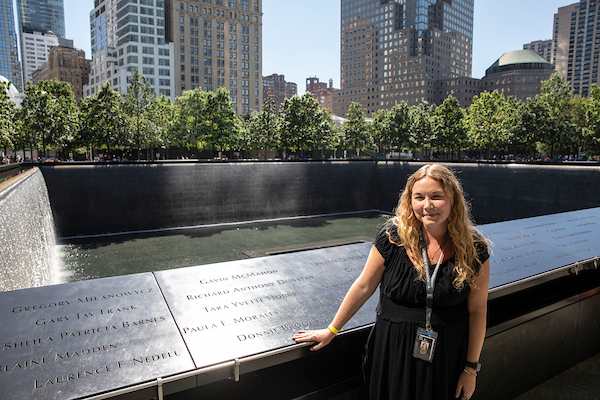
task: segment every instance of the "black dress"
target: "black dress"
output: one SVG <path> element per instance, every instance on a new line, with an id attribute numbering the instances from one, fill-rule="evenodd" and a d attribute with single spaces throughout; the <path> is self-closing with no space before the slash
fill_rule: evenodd
<path id="1" fill-rule="evenodd" d="M 432 323 L 433 328 L 439 335 L 432 363 L 414 358 L 412 354 L 418 327 L 425 327 L 425 302 L 426 296 L 425 283 L 418 279 L 418 275 L 404 248 L 391 243 L 386 232 L 387 228 L 394 228 L 389 222 L 379 232 L 373 243 L 385 260 L 384 264 L 385 268 L 380 287 L 380 299 L 377 309 L 376 323 L 372 330 L 366 347 L 364 365 L 365 369 L 366 389 L 370 400 L 455 399 L 455 392 L 458 379 L 465 365 L 468 341 L 468 321 L 467 298 L 470 291 L 468 285 L 461 291 L 457 291 L 453 285 L 454 259 L 449 259 L 441 264 L 435 287 Z M 476 243 L 478 258 L 483 262 L 489 258 L 486 243 Z M 394 241 L 399 242 L 397 236 Z"/>

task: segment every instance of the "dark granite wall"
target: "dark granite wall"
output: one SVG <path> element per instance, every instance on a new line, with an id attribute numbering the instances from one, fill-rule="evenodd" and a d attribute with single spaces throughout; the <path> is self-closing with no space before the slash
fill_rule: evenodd
<path id="1" fill-rule="evenodd" d="M 378 209 L 392 212 L 408 175 L 424 164 L 403 162 L 333 162 L 202 163 L 67 165 L 45 165 L 42 169 L 47 185 L 59 237 L 217 223 Z M 471 201 L 474 217 L 478 223 L 488 223 L 600 206 L 600 187 L 597 183 L 600 167 L 463 164 L 451 164 Z"/>
<path id="2" fill-rule="evenodd" d="M 376 163 L 315 162 L 311 163 L 203 163 L 137 165 L 133 164 L 81 165 L 62 165 L 43 168 L 59 237 L 217 223 L 332 213 L 371 209 L 376 203 L 376 194 L 373 189 L 376 178 Z"/>
<path id="3" fill-rule="evenodd" d="M 456 172 L 471 205 L 472 214 L 477 224 L 483 224 L 596 207 L 600 206 L 600 166 L 531 165 L 456 163 L 446 165 Z M 377 208 L 388 211 L 397 204 L 399 192 L 403 189 L 407 177 L 424 164 L 418 163 L 379 162 L 377 169 L 379 200 Z"/>

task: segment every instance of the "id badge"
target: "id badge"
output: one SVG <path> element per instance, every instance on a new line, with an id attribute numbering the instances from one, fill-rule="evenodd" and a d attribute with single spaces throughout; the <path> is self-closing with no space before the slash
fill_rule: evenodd
<path id="1" fill-rule="evenodd" d="M 415 343 L 413 351 L 413 357 L 427 361 L 432 362 L 434 354 L 435 347 L 437 340 L 438 336 L 437 332 L 433 331 L 428 332 L 425 328 L 419 327 L 417 331 Z"/>

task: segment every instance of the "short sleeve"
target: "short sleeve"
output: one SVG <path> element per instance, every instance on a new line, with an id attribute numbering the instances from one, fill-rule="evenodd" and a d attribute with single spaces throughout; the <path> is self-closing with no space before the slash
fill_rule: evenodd
<path id="1" fill-rule="evenodd" d="M 375 247 L 379 252 L 383 258 L 387 260 L 390 256 L 392 252 L 397 245 L 391 242 L 388 232 L 393 232 L 393 230 L 397 228 L 395 226 L 390 220 L 379 230 L 373 243 Z"/>
<path id="2" fill-rule="evenodd" d="M 485 240 L 484 239 L 480 240 L 476 239 L 474 243 L 475 248 L 477 255 L 477 257 L 482 264 L 490 258 L 490 256 L 487 244 Z"/>

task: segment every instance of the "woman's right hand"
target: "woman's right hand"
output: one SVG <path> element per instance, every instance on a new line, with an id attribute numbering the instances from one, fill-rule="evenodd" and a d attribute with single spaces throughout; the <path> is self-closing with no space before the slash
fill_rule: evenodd
<path id="1" fill-rule="evenodd" d="M 320 349 L 330 343 L 335 336 L 336 335 L 327 328 L 323 329 L 311 331 L 301 331 L 297 334 L 293 336 L 293 341 L 294 339 L 297 343 L 308 342 L 315 342 L 316 344 L 310 348 L 311 351 L 315 351 Z"/>

